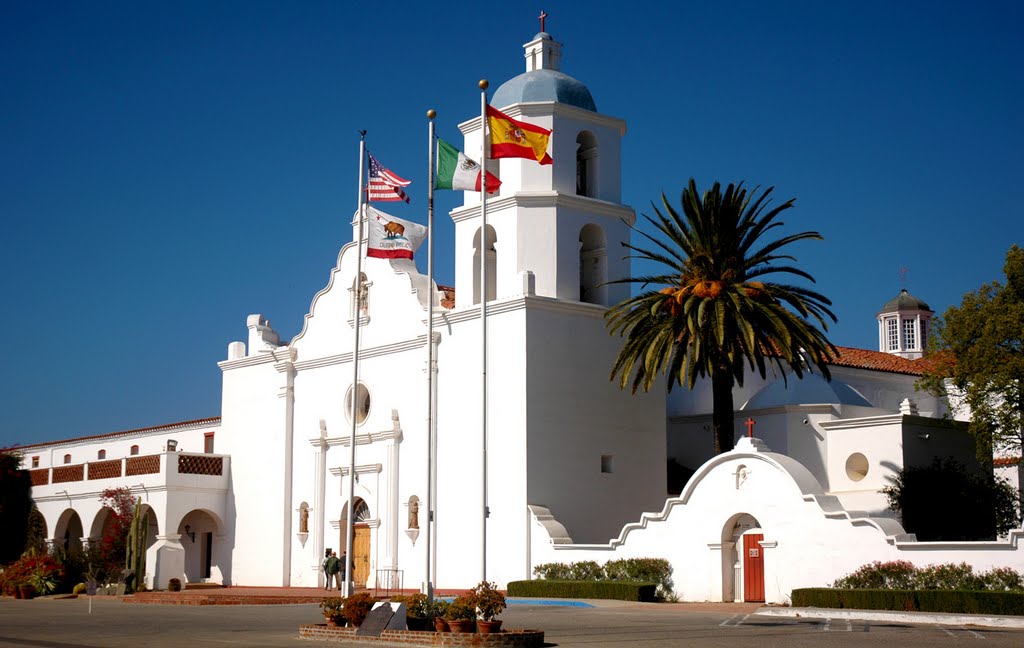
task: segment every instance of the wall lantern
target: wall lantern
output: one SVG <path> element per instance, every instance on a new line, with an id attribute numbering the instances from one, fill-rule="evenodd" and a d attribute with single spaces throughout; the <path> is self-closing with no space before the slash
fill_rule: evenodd
<path id="1" fill-rule="evenodd" d="M 189 530 L 191 529 L 190 525 L 186 524 L 184 528 L 185 532 L 183 533 L 190 538 L 193 543 L 195 542 L 195 538 L 196 532 Z"/>
<path id="2" fill-rule="evenodd" d="M 167 442 L 167 450 L 171 452 L 172 452 L 176 451 L 178 443 L 176 440 L 172 439 L 168 439 Z"/>

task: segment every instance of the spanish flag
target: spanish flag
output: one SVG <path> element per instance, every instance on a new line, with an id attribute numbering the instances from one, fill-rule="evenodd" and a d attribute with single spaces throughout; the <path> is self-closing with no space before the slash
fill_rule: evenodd
<path id="1" fill-rule="evenodd" d="M 491 137 L 491 159 L 510 158 L 519 158 L 532 159 L 543 165 L 552 163 L 552 159 L 547 151 L 551 131 L 535 125 L 513 119 L 502 112 L 488 105 L 487 114 Z"/>

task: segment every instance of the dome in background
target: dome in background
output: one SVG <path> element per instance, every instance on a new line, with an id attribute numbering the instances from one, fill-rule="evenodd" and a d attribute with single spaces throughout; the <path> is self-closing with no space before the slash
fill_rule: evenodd
<path id="1" fill-rule="evenodd" d="M 833 404 L 874 407 L 867 399 L 852 387 L 838 380 L 827 381 L 819 374 L 807 374 L 802 378 L 792 377 L 786 382 L 779 379 L 767 385 L 754 394 L 740 409 L 744 410 L 763 409 L 788 405 Z"/>

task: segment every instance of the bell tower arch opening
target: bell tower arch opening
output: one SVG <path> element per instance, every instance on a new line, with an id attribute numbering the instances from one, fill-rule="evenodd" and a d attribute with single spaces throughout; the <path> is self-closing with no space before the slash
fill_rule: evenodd
<path id="1" fill-rule="evenodd" d="M 591 131 L 585 130 L 579 133 L 576 140 L 577 145 L 576 156 L 576 195 L 594 198 L 598 197 L 598 144 L 597 139 Z"/>
<path id="2" fill-rule="evenodd" d="M 581 229 L 579 237 L 580 248 L 579 257 L 579 283 L 580 287 L 579 298 L 580 302 L 603 305 L 607 305 L 607 258 L 605 233 L 601 227 L 595 224 L 587 224 Z"/>

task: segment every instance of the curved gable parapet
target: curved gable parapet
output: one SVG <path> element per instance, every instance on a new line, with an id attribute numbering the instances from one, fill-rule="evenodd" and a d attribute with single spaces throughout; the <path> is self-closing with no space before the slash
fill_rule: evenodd
<path id="1" fill-rule="evenodd" d="M 405 322 L 414 326 L 425 319 L 429 292 L 427 277 L 419 273 L 412 259 L 374 259 L 364 259 L 363 272 L 369 277 L 370 295 L 370 319 L 376 319 L 375 314 L 383 317 L 382 321 L 388 321 L 388 315 L 402 315 L 390 318 L 392 322 Z M 352 325 L 351 314 L 349 310 L 352 297 L 348 277 L 355 277 L 355 259 L 346 257 L 349 252 L 355 252 L 359 249 L 353 241 L 341 247 L 336 264 L 332 269 L 327 285 L 313 297 L 308 311 L 303 320 L 302 330 L 291 340 L 290 345 L 295 346 L 302 340 L 308 341 L 321 336 L 312 334 L 317 315 L 323 315 L 325 302 L 331 304 L 327 309 L 330 318 L 338 317 Z M 434 290 L 435 307 L 440 306 L 440 291 Z M 391 274 L 395 279 L 387 279 L 386 274 Z M 410 297 L 415 297 L 415 302 L 410 301 Z M 396 278 L 401 275 L 405 281 Z"/>
<path id="2" fill-rule="evenodd" d="M 356 246 L 355 242 L 349 242 L 340 249 L 337 258 L 335 266 L 332 268 L 328 282 L 326 286 L 314 295 L 312 299 L 308 310 L 303 319 L 303 326 L 300 332 L 290 341 L 289 346 L 294 346 L 296 342 L 303 338 L 307 332 L 311 320 L 315 314 L 316 305 L 320 298 L 330 292 L 334 285 L 335 280 L 341 269 L 343 259 L 348 250 Z"/>
<path id="3" fill-rule="evenodd" d="M 870 526 L 881 532 L 889 544 L 914 540 L 913 534 L 907 534 L 896 519 L 875 517 L 861 511 L 847 511 L 837 497 L 825 494 L 820 484 L 805 466 L 788 456 L 772 452 L 758 439 L 742 439 L 736 450 L 718 455 L 705 462 L 688 482 L 682 493 L 677 497 L 668 498 L 660 512 L 644 512 L 638 521 L 624 525 L 619 535 L 605 544 L 581 545 L 559 544 L 558 549 L 581 548 L 600 550 L 614 549 L 625 544 L 631 533 L 648 527 L 653 523 L 666 522 L 674 508 L 689 506 L 701 489 L 702 484 L 709 475 L 724 466 L 735 466 L 737 474 L 741 468 L 748 468 L 756 474 L 759 465 L 770 468 L 775 472 L 786 476 L 796 492 L 789 491 L 803 502 L 815 504 L 825 519 L 845 519 L 853 526 Z M 541 524 L 547 529 L 551 525 Z"/>

